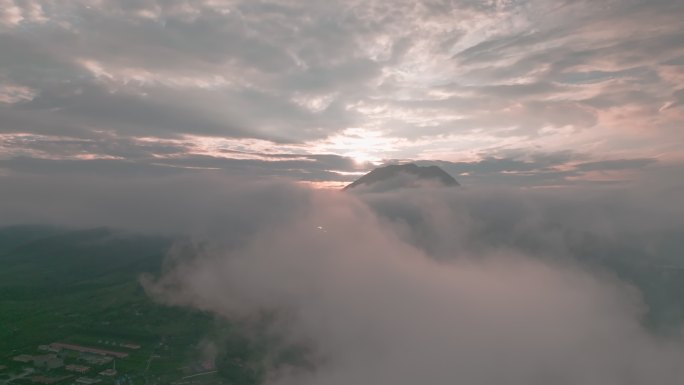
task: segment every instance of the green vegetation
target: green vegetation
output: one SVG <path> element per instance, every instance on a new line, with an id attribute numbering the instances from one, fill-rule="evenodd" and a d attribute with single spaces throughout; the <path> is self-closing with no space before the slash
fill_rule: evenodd
<path id="1" fill-rule="evenodd" d="M 154 303 L 137 282 L 141 274 L 158 275 L 166 251 L 173 241 L 167 238 L 135 235 L 104 229 L 68 230 L 45 227 L 11 227 L 0 229 L 0 385 L 37 383 L 40 378 L 64 378 L 58 384 L 70 384 L 81 375 L 101 380 L 100 384 L 211 384 L 248 385 L 260 383 L 268 370 L 284 366 L 306 371 L 312 367 L 309 352 L 304 347 L 290 346 L 267 332 L 274 314 L 264 314 L 260 322 L 250 325 L 237 325 L 201 312 Z M 630 254 L 630 248 L 619 250 L 583 239 L 573 252 L 587 257 L 584 263 L 597 269 L 616 275 L 639 288 L 649 309 L 645 321 L 652 329 L 668 333 L 668 325 L 680 325 L 684 315 L 684 305 L 680 294 L 684 289 L 684 270 L 666 261 L 641 263 L 643 256 Z M 18 355 L 43 356 L 52 352 L 38 350 L 38 346 L 61 342 L 126 353 L 127 357 L 108 362 L 92 363 L 81 353 L 66 350 L 58 353 L 64 365 L 83 365 L 92 368 L 87 374 L 77 374 L 62 367 L 49 369 L 32 362 L 21 362 L 13 360 Z M 98 374 L 115 366 L 117 371 L 112 377 Z"/>
<path id="2" fill-rule="evenodd" d="M 148 297 L 137 281 L 141 273 L 157 274 L 164 254 L 172 242 L 166 238 L 134 236 L 105 229 L 71 231 L 40 227 L 14 227 L 0 230 L 0 361 L 0 382 L 33 365 L 12 360 L 18 354 L 41 355 L 48 353 L 37 351 L 38 346 L 58 342 L 64 342 L 128 353 L 128 357 L 116 360 L 117 375 L 110 378 L 96 375 L 99 371 L 112 367 L 112 363 L 93 368 L 87 376 L 100 378 L 102 383 L 168 383 L 199 372 L 210 372 L 211 366 L 203 365 L 199 343 L 215 329 L 218 322 L 208 315 L 186 309 L 169 307 L 155 303 Z M 82 364 L 79 352 L 61 353 L 65 363 Z M 194 382 L 222 383 L 215 374 L 193 378 Z M 62 368 L 52 370 L 44 375 L 71 374 Z M 12 383 L 29 383 L 35 373 Z M 138 349 L 122 347 L 125 343 L 141 345 Z M 72 377 L 62 383 L 74 382 Z"/>

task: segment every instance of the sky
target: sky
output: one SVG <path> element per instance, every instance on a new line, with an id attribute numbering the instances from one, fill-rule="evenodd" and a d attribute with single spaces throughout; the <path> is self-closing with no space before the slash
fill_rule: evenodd
<path id="1" fill-rule="evenodd" d="M 106 226 L 117 236 L 142 233 L 168 236 L 175 241 L 158 275 L 139 277 L 144 290 L 158 302 L 198 310 L 248 328 L 265 313 L 270 315 L 265 332 L 288 347 L 303 347 L 308 366 L 278 366 L 265 359 L 263 385 L 417 384 L 608 385 L 676 384 L 684 377 L 684 258 L 684 2 L 676 0 L 453 0 L 449 1 L 129 0 L 0 0 L 0 226 L 49 225 L 79 229 Z M 457 179 L 461 187 L 336 190 L 312 187 L 340 187 L 380 164 L 408 161 L 438 165 Z M 204 341 L 219 351 L 224 340 Z"/>
<path id="2" fill-rule="evenodd" d="M 150 177 L 200 172 L 257 177 L 277 177 L 324 186 L 340 186 L 382 163 L 410 161 L 439 164 L 463 184 L 550 187 L 583 184 L 621 184 L 650 174 L 682 169 L 684 151 L 684 3 L 676 0 L 512 0 L 390 1 L 118 0 L 0 0 L 0 176 L 103 175 L 114 177 Z"/>

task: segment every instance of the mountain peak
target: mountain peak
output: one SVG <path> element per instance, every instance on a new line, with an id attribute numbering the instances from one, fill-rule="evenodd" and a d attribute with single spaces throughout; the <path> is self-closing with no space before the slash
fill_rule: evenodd
<path id="1" fill-rule="evenodd" d="M 459 186 L 459 184 L 453 177 L 436 165 L 426 166 L 419 166 L 413 163 L 395 164 L 376 168 L 355 181 L 344 188 L 346 190 L 364 186 L 368 187 L 380 184 L 387 184 L 386 188 L 418 187 L 423 182 L 429 182 L 436 183 L 443 186 Z"/>

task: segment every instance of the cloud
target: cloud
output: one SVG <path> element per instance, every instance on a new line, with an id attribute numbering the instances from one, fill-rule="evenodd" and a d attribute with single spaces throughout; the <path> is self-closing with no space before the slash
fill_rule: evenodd
<path id="1" fill-rule="evenodd" d="M 313 349 L 314 371 L 269 371 L 268 383 L 476 383 L 575 384 L 674 383 L 681 378 L 682 343 L 675 336 L 663 341 L 644 325 L 680 328 L 684 310 L 672 293 L 681 293 L 681 158 L 683 107 L 682 75 L 684 6 L 675 0 L 581 1 L 549 0 L 509 1 L 186 1 L 0 1 L 0 195 L 0 224 L 39 223 L 88 227 L 104 225 L 133 230 L 185 235 L 208 242 L 207 252 L 199 250 L 147 287 L 162 299 L 232 317 L 269 309 L 284 313 L 278 330 Z M 467 187 L 456 192 L 427 190 L 349 195 L 308 189 L 290 180 L 329 182 L 348 181 L 377 162 L 394 159 L 436 161 Z"/>
<path id="2" fill-rule="evenodd" d="M 175 260 L 172 255 L 163 275 L 145 283 L 151 295 L 168 303 L 198 308 L 232 320 L 249 320 L 267 310 L 279 315 L 271 326 L 287 343 L 307 346 L 312 367 L 295 370 L 283 367 L 269 369 L 266 384 L 305 384 L 450 382 L 526 384 L 567 383 L 580 384 L 673 383 L 684 375 L 681 370 L 684 348 L 679 338 L 684 312 L 677 295 L 682 275 L 682 235 L 681 182 L 662 189 L 663 183 L 645 183 L 629 189 L 581 187 L 547 190 L 483 189 L 428 189 L 356 194 L 315 190 L 277 180 L 225 177 L 210 173 L 176 174 L 153 177 L 142 169 L 138 177 L 115 179 L 102 176 L 5 176 L 0 194 L 2 224 L 41 223 L 89 227 L 103 225 L 137 231 L 182 235 L 193 240 Z M 665 174 L 651 178 L 670 178 Z"/>
<path id="3" fill-rule="evenodd" d="M 675 335 L 667 342 L 654 335 L 642 324 L 646 309 L 639 291 L 598 267 L 603 257 L 615 263 L 647 263 L 643 260 L 627 262 L 638 247 L 626 238 L 664 234 L 663 228 L 647 230 L 657 216 L 662 226 L 674 229 L 682 219 L 647 210 L 655 204 L 622 194 L 615 205 L 608 200 L 612 193 L 583 191 L 511 195 L 510 191 L 476 192 L 425 189 L 356 196 L 338 193 L 315 193 L 287 216 L 287 226 L 268 226 L 239 247 L 201 247 L 175 265 L 156 281 L 145 281 L 150 293 L 168 303 L 193 307 L 231 319 L 248 319 L 267 309 L 280 316 L 272 327 L 290 343 L 307 344 L 314 367 L 305 371 L 271 367 L 265 384 L 334 384 L 366 382 L 396 384 L 461 382 L 495 384 L 545 384 L 550 381 L 577 384 L 670 383 L 684 376 L 678 364 L 684 356 L 684 347 Z M 592 235 L 596 251 L 609 244 L 609 255 L 591 255 L 576 248 L 592 240 L 577 238 Z M 661 249 L 648 264 L 658 265 Z M 645 221 L 635 221 L 637 213 L 647 213 Z"/>
<path id="4" fill-rule="evenodd" d="M 638 323 L 639 305 L 626 290 L 577 271 L 563 269 L 527 260 L 492 260 L 475 264 L 436 263 L 417 252 L 364 227 L 354 233 L 347 227 L 332 226 L 322 238 L 335 231 L 347 231 L 356 236 L 361 247 L 349 248 L 348 239 L 342 241 L 297 239 L 304 241 L 296 247 L 290 236 L 307 236 L 297 231 L 258 240 L 261 244 L 229 259 L 217 261 L 207 258 L 202 263 L 179 269 L 180 278 L 167 276 L 156 289 L 174 287 L 163 297 L 172 303 L 188 304 L 228 317 L 265 308 L 283 308 L 291 317 L 282 331 L 295 340 L 299 338 L 314 343 L 312 348 L 322 363 L 310 373 L 293 377 L 275 371 L 265 383 L 337 384 L 368 381 L 380 384 L 410 384 L 419 381 L 442 383 L 457 381 L 494 384 L 544 384 L 551 380 L 580 384 L 600 382 L 607 384 L 663 382 L 676 381 L 682 374 L 677 364 L 682 357 L 682 348 L 659 343 L 645 332 Z"/>
<path id="5" fill-rule="evenodd" d="M 583 163 L 576 166 L 577 169 L 582 170 L 618 170 L 640 168 L 653 164 L 657 160 L 653 159 L 623 159 L 619 160 L 615 160 L 594 162 Z"/>
<path id="6" fill-rule="evenodd" d="M 515 150 L 504 150 L 489 156 L 484 156 L 480 159 L 468 162 L 450 162 L 442 161 L 434 162 L 426 161 L 425 164 L 437 164 L 462 181 L 467 186 L 534 186 L 538 187 L 563 186 L 592 183 L 592 174 L 594 183 L 608 182 L 626 184 L 630 184 L 644 176 L 639 174 L 652 172 L 660 168 L 666 169 L 669 167 L 654 158 L 615 159 L 587 162 L 589 155 L 570 151 L 548 152 L 535 152 Z M 607 179 L 595 178 L 596 174 L 610 177 Z"/>
<path id="7" fill-rule="evenodd" d="M 676 1 L 607 1 L 603 2 L 544 0 L 512 1 L 335 1 L 327 3 L 282 1 L 5 1 L 0 18 L 0 89 L 0 132 L 71 138 L 44 144 L 50 159 L 70 159 L 73 143 L 94 138 L 104 131 L 119 144 L 123 155 L 147 151 L 140 138 L 163 141 L 202 137 L 230 141 L 268 141 L 283 154 L 293 145 L 299 146 L 299 154 L 347 156 L 348 150 L 330 146 L 330 141 L 353 139 L 349 133 L 362 132 L 378 141 L 364 145 L 365 159 L 442 159 L 459 163 L 477 154 L 491 159 L 500 148 L 557 151 L 585 149 L 592 161 L 627 158 L 676 157 L 681 139 L 680 64 L 682 54 L 682 6 Z M 135 156 L 121 155 L 124 162 L 139 162 Z M 624 33 L 639 24 L 639 33 Z"/>

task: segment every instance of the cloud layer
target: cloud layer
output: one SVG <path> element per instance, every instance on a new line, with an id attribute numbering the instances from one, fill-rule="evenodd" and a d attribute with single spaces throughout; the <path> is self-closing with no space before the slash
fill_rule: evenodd
<path id="1" fill-rule="evenodd" d="M 284 215 L 284 223 L 260 225 L 248 242 L 233 246 L 230 232 L 186 255 L 159 279 L 146 285 L 151 294 L 168 303 L 193 307 L 231 319 L 248 319 L 265 311 L 275 311 L 279 316 L 272 328 L 290 343 L 307 344 L 314 369 L 273 368 L 267 375 L 267 384 L 337 384 L 360 383 L 393 384 L 437 383 L 510 384 L 621 384 L 674 383 L 683 377 L 684 345 L 677 334 L 665 338 L 657 336 L 643 324 L 649 310 L 639 289 L 619 279 L 616 267 L 621 263 L 647 269 L 665 265 L 682 269 L 681 246 L 668 257 L 662 236 L 681 225 L 681 211 L 669 217 L 654 210 L 659 206 L 621 195 L 617 204 L 608 202 L 606 195 L 581 191 L 582 198 L 543 193 L 525 197 L 496 192 L 472 194 L 446 189 L 355 195 L 316 192 Z M 642 248 L 641 241 L 650 242 L 651 249 Z M 640 238 L 630 245 L 628 236 Z M 608 256 L 599 254 L 607 246 Z M 576 239 L 584 235 L 594 239 Z"/>
<path id="2" fill-rule="evenodd" d="M 479 174 L 479 162 L 529 162 L 532 170 L 503 170 L 494 173 L 520 184 L 566 184 L 578 180 L 629 180 L 632 174 L 575 169 L 577 175 L 563 174 L 578 163 L 651 159 L 666 163 L 681 163 L 684 65 L 684 7 L 676 0 L 580 1 L 548 0 L 504 1 L 326 1 L 154 1 L 69 0 L 63 1 L 1 0 L 0 5 L 0 137 L 0 154 L 5 172 L 22 173 L 13 164 L 27 158 L 98 166 L 92 159 L 148 167 L 152 173 L 166 169 L 213 168 L 315 181 L 350 180 L 348 173 L 369 168 L 365 162 L 398 159 L 444 160 L 472 164 L 467 173 Z M 567 158 L 552 167 L 532 161 L 539 156 Z M 325 162 L 326 156 L 341 159 L 335 166 Z M 304 160 L 293 164 L 289 157 Z"/>
<path id="3" fill-rule="evenodd" d="M 167 303 L 197 308 L 233 320 L 248 320 L 265 311 L 279 314 L 271 328 L 289 343 L 307 346 L 313 367 L 305 370 L 280 367 L 268 371 L 267 384 L 332 384 L 355 383 L 400 384 L 465 382 L 479 384 L 622 384 L 675 383 L 684 376 L 680 365 L 684 356 L 681 332 L 684 310 L 679 297 L 684 270 L 682 232 L 681 185 L 645 184 L 630 191 L 613 188 L 579 187 L 567 190 L 430 189 L 354 194 L 309 189 L 283 181 L 215 177 L 214 173 L 134 179 L 125 184 L 105 177 L 9 177 L 13 182 L 0 190 L 1 224 L 44 223 L 78 226 L 107 225 L 130 230 L 182 235 L 196 242 L 182 246 L 183 253 L 172 254 L 164 274 L 145 284 L 151 295 Z"/>

